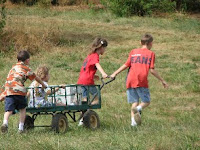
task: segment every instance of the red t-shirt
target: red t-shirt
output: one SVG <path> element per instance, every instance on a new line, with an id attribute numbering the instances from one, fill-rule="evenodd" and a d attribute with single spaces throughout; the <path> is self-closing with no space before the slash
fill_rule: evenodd
<path id="1" fill-rule="evenodd" d="M 93 53 L 89 55 L 88 55 L 86 59 L 85 59 L 82 67 L 81 68 L 80 74 L 79 77 L 77 84 L 88 85 L 94 85 L 94 76 L 97 70 L 96 66 L 94 65 L 97 63 L 99 63 L 99 55 L 97 53 Z"/>
<path id="2" fill-rule="evenodd" d="M 151 51 L 147 49 L 133 49 L 130 53 L 126 63 L 125 64 L 126 66 L 130 68 L 127 76 L 126 87 L 128 88 L 132 88 L 143 87 L 148 88 L 148 73 L 150 68 L 153 69 L 154 67 L 155 58 L 155 54 Z"/>

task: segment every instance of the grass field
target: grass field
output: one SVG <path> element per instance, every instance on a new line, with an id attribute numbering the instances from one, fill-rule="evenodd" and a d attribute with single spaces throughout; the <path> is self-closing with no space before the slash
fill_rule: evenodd
<path id="1" fill-rule="evenodd" d="M 200 67 L 200 20 L 181 14 L 172 14 L 165 18 L 145 17 L 117 18 L 108 12 L 104 11 L 87 10 L 70 10 L 63 8 L 44 8 L 16 6 L 12 6 L 7 11 L 7 24 L 4 35 L 0 56 L 0 83 L 2 86 L 5 81 L 7 74 L 11 67 L 16 61 L 16 49 L 20 50 L 26 48 L 31 52 L 31 67 L 35 70 L 39 64 L 48 64 L 51 68 L 51 78 L 48 84 L 73 84 L 77 82 L 80 68 L 84 59 L 88 53 L 88 46 L 96 36 L 101 36 L 107 39 L 109 44 L 105 54 L 100 57 L 100 63 L 108 75 L 112 73 L 125 62 L 131 49 L 140 47 L 139 39 L 144 33 L 149 32 L 154 36 L 154 44 L 152 49 L 156 54 L 156 69 L 168 83 L 170 87 L 166 90 L 162 86 L 151 74 L 149 80 L 152 103 L 148 108 L 143 111 L 142 120 L 142 125 L 136 128 L 130 128 L 130 107 L 127 103 L 125 83 L 125 78 L 127 70 L 120 74 L 114 82 L 106 86 L 102 91 L 102 109 L 96 111 L 99 115 L 101 123 L 100 129 L 93 131 L 78 126 L 70 120 L 70 126 L 69 131 L 65 134 L 56 134 L 47 128 L 37 128 L 25 134 L 21 135 L 17 134 L 18 115 L 12 116 L 9 123 L 9 133 L 5 135 L 0 135 L 0 150 L 42 149 L 47 150 L 56 149 L 61 150 L 65 149 L 98 150 L 111 149 L 138 150 L 191 150 L 200 149 Z M 41 117 L 36 120 L 36 124 L 51 123 L 50 117 Z M 4 104 L 0 102 L 0 122 L 3 122 Z M 26 87 L 30 84 L 29 80 L 26 84 Z"/>

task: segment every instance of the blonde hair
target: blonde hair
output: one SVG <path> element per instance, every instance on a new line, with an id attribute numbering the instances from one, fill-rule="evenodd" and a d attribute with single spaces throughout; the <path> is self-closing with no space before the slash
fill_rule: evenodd
<path id="1" fill-rule="evenodd" d="M 144 45 L 149 45 L 152 41 L 153 43 L 153 38 L 150 34 L 146 33 L 141 39 L 141 44 Z"/>
<path id="2" fill-rule="evenodd" d="M 95 38 L 91 46 L 90 50 L 90 54 L 97 52 L 96 51 L 102 47 L 107 47 L 108 43 L 107 41 L 108 40 L 99 37 Z"/>
<path id="3" fill-rule="evenodd" d="M 43 66 L 39 66 L 36 71 L 36 75 L 42 79 L 44 79 L 49 73 L 49 68 L 45 65 L 41 65 Z"/>
<path id="4" fill-rule="evenodd" d="M 36 74 L 39 78 L 44 79 L 49 73 L 49 68 L 45 65 L 41 65 L 43 66 L 39 66 L 36 70 Z M 39 95 L 39 91 L 38 88 L 36 88 L 35 90 L 36 92 L 37 97 Z M 35 87 L 37 87 L 40 85 L 41 84 L 36 81 Z"/>

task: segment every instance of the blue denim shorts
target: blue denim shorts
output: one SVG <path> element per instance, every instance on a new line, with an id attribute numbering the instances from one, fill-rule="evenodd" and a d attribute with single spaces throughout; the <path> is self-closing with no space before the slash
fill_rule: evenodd
<path id="1" fill-rule="evenodd" d="M 91 94 L 94 96 L 96 93 L 97 95 L 97 88 L 94 86 L 82 86 L 82 94 L 83 98 L 85 98 L 89 95 L 87 94 Z M 88 93 L 88 89 L 89 89 L 89 93 Z"/>
<path id="2" fill-rule="evenodd" d="M 14 112 L 16 108 L 18 110 L 26 108 L 27 104 L 27 98 L 26 100 L 25 96 L 17 95 L 9 95 L 11 96 L 6 96 L 5 101 L 5 112 L 8 111 L 12 111 Z"/>
<path id="3" fill-rule="evenodd" d="M 141 101 L 145 103 L 149 103 L 150 101 L 150 93 L 148 88 L 140 87 L 136 88 L 131 88 L 127 89 L 127 95 L 128 103 L 134 103 L 139 102 L 139 98 L 141 98 Z"/>

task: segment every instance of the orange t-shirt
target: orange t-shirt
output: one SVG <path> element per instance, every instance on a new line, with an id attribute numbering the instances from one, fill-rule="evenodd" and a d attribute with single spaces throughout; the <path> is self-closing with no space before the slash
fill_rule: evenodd
<path id="1" fill-rule="evenodd" d="M 34 80 L 36 76 L 34 72 L 26 65 L 22 62 L 18 62 L 17 64 L 13 66 L 11 70 L 10 70 L 8 75 L 7 78 L 6 82 L 4 86 L 5 90 L 6 91 L 2 92 L 0 96 L 19 95 L 26 96 L 27 91 L 25 87 L 24 88 L 24 84 L 27 79 Z"/>
<path id="2" fill-rule="evenodd" d="M 125 64 L 128 68 L 129 66 L 129 71 L 127 76 L 126 87 L 128 88 L 132 88 L 143 87 L 148 88 L 148 73 L 150 68 L 153 69 L 154 67 L 155 58 L 155 54 L 151 51 L 147 49 L 143 49 L 139 48 L 141 49 L 133 49 L 130 53 L 126 63 Z"/>

